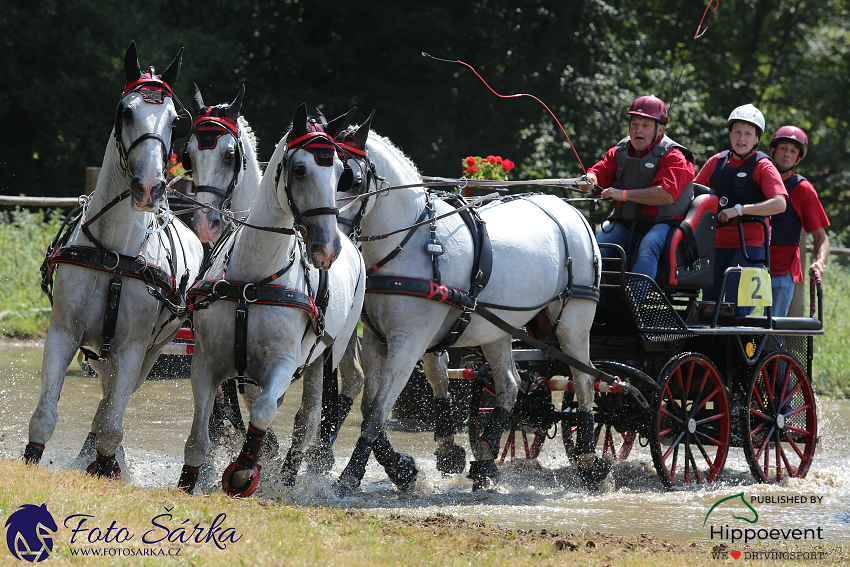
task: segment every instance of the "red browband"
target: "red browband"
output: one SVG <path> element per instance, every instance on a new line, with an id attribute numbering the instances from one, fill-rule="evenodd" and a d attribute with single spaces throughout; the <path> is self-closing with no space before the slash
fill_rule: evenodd
<path id="1" fill-rule="evenodd" d="M 125 96 L 129 93 L 136 90 L 145 84 L 150 84 L 150 85 L 161 89 L 165 91 L 173 98 L 173 91 L 169 85 L 156 77 L 152 78 L 148 75 L 146 75 L 126 85 L 123 95 Z"/>
<path id="2" fill-rule="evenodd" d="M 324 138 L 333 143 L 333 139 L 329 135 L 324 132 L 318 131 L 320 132 L 310 132 L 291 140 L 289 140 L 288 145 L 290 147 L 298 145 L 303 141 L 312 138 Z"/>
<path id="3" fill-rule="evenodd" d="M 206 115 L 202 115 L 195 118 L 194 125 L 197 130 L 198 125 L 204 122 L 213 122 L 224 128 L 230 132 L 235 136 L 238 137 L 238 125 L 235 129 L 232 123 L 232 119 L 228 120 L 223 118 Z"/>

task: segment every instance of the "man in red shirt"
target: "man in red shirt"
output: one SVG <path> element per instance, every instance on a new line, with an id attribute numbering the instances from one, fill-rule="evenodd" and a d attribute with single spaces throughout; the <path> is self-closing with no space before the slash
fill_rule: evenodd
<path id="1" fill-rule="evenodd" d="M 719 197 L 721 209 L 717 217 L 718 223 L 729 223 L 717 228 L 715 265 L 713 287 L 703 291 L 703 300 L 714 301 L 720 295 L 725 270 L 731 266 L 752 267 L 763 267 L 765 255 L 765 237 L 762 225 L 755 223 L 744 223 L 744 241 L 747 259 L 742 252 L 736 218 L 742 216 L 768 216 L 778 214 L 785 210 L 787 193 L 779 173 L 769 156 L 755 149 L 765 128 L 764 116 L 754 105 L 749 104 L 734 108 L 727 121 L 731 148 L 711 157 L 699 171 L 693 182 L 712 188 Z M 730 273 L 725 288 L 725 301 L 737 304 L 737 291 L 740 273 Z M 735 308 L 735 315 L 740 317 L 748 314 L 752 308 Z"/>
<path id="2" fill-rule="evenodd" d="M 628 256 L 636 251 L 630 271 L 655 278 L 659 259 L 669 231 L 683 219 L 693 197 L 693 180 L 695 159 L 692 152 L 664 134 L 668 120 L 668 110 L 664 102 L 652 95 L 637 97 L 629 109 L 629 135 L 608 151 L 602 160 L 591 167 L 586 176 L 589 184 L 581 188 L 589 193 L 595 184 L 604 189 L 600 195 L 615 201 L 615 208 L 610 218 L 596 236 L 598 242 L 622 245 Z M 602 256 L 613 256 L 612 250 L 602 248 Z"/>
<path id="3" fill-rule="evenodd" d="M 794 282 L 802 281 L 801 257 L 799 246 L 802 229 L 814 236 L 813 248 L 816 259 L 809 268 L 810 273 L 816 272 L 822 275 L 829 251 L 829 241 L 824 228 L 830 224 L 816 191 L 809 181 L 791 170 L 806 156 L 808 145 L 807 136 L 802 129 L 790 125 L 779 128 L 773 136 L 769 149 L 789 195 L 785 212 L 772 216 L 770 251 L 773 306 L 773 316 L 783 317 L 787 315 L 794 289 Z"/>

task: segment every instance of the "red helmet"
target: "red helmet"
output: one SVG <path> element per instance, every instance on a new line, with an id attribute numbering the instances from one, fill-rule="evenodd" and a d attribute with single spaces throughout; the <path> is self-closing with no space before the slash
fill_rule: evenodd
<path id="1" fill-rule="evenodd" d="M 806 156 L 808 145 L 808 141 L 806 133 L 798 127 L 787 125 L 778 129 L 775 133 L 769 145 L 769 149 L 772 150 L 782 141 L 787 141 L 796 143 L 801 150 L 800 160 Z"/>
<path id="2" fill-rule="evenodd" d="M 665 103 L 660 99 L 653 95 L 644 95 L 637 98 L 631 105 L 628 112 L 629 115 L 646 117 L 655 120 L 664 126 L 668 123 L 668 109 Z"/>

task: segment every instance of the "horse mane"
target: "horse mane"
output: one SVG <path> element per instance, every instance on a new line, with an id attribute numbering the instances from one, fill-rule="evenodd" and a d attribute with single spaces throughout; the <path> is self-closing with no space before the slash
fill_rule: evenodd
<path id="1" fill-rule="evenodd" d="M 240 115 L 238 118 L 238 123 L 240 130 L 245 132 L 250 142 L 252 148 L 255 155 L 257 155 L 258 139 L 255 133 L 252 128 L 244 117 Z"/>
<path id="2" fill-rule="evenodd" d="M 421 173 L 416 165 L 401 149 L 396 146 L 387 138 L 378 134 L 374 130 L 370 130 L 367 145 L 370 143 L 377 143 L 384 147 L 387 152 L 399 162 L 411 170 L 412 173 L 418 177 L 420 177 Z M 390 164 L 386 164 L 385 165 L 390 166 Z"/>

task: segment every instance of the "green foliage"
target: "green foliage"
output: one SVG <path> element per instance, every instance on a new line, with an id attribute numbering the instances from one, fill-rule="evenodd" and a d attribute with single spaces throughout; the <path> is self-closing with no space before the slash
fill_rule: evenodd
<path id="1" fill-rule="evenodd" d="M 850 397 L 850 352 L 847 348 L 847 338 L 850 334 L 850 272 L 850 268 L 846 263 L 830 262 L 824 274 L 824 322 L 825 336 L 814 338 L 813 383 L 816 392 L 841 398 Z"/>
<path id="2" fill-rule="evenodd" d="M 0 312 L 5 312 L 0 321 L 0 334 L 10 336 L 26 337 L 43 335 L 49 322 L 45 310 L 50 308 L 49 301 L 40 288 L 41 279 L 39 270 L 44 258 L 47 247 L 57 232 L 62 220 L 60 212 L 54 211 L 45 218 L 42 214 L 17 209 L 0 220 Z"/>

